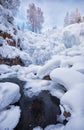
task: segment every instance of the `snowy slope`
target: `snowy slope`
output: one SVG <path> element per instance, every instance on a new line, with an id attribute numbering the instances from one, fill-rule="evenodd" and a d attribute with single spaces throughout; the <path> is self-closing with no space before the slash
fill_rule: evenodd
<path id="1" fill-rule="evenodd" d="M 59 54 L 62 55 L 74 56 L 75 55 L 84 55 L 84 42 L 83 44 L 84 38 L 84 23 L 79 23 L 81 24 L 77 24 L 71 25 L 69 26 L 59 30 L 60 29 L 53 29 L 45 34 L 37 34 L 27 31 L 23 31 L 17 30 L 17 36 L 14 36 L 13 31 L 14 31 L 12 27 L 8 28 L 1 24 L 1 28 L 2 30 L 12 34 L 14 37 L 17 43 L 17 44 L 20 44 L 20 49 L 21 47 L 22 51 L 16 48 L 17 46 L 15 48 L 13 47 L 9 48 L 11 47 L 6 46 L 0 47 L 0 55 L 3 57 L 11 57 L 11 58 L 16 56 L 20 56 L 23 61 L 24 61 L 27 66 L 31 63 L 35 64 L 40 65 L 44 64 L 47 60 L 51 59 L 52 56 L 55 55 Z M 6 45 L 5 40 L 4 42 L 1 38 L 0 41 Z M 11 54 L 10 56 L 10 52 L 11 50 Z M 19 43 L 17 41 L 18 41 L 19 38 Z M 6 54 L 3 53 L 6 52 Z M 18 54 L 17 52 L 18 50 Z"/>
<path id="2" fill-rule="evenodd" d="M 33 33 L 25 31 L 23 33 L 25 34 L 22 36 L 21 45 L 20 43 L 22 50 L 23 50 L 28 53 L 31 58 L 32 56 L 32 63 L 35 64 L 43 64 L 48 60 L 54 55 L 60 54 L 63 55 L 67 55 L 71 56 L 78 55 L 84 55 L 84 50 L 83 52 L 84 46 L 84 42 L 83 44 L 84 38 L 84 23 L 79 23 L 81 24 L 77 24 L 71 25 L 69 26 L 59 30 L 55 29 L 51 30 L 51 31 L 44 34 L 41 34 L 37 35 Z"/>
<path id="3" fill-rule="evenodd" d="M 62 122 L 63 116 L 63 111 L 70 112 L 71 116 L 70 118 L 65 119 L 69 121 L 68 122 L 65 126 L 61 124 L 55 125 L 51 125 L 46 127 L 45 130 L 84 130 L 84 23 L 79 23 L 81 24 L 74 24 L 59 30 L 55 29 L 50 31 L 45 34 L 40 34 L 38 35 L 31 32 L 23 31 L 25 32 L 19 31 L 18 32 L 18 36 L 17 36 L 20 40 L 20 48 L 23 50 L 19 50 L 19 48 L 15 47 L 11 47 L 7 45 L 3 45 L 3 47 L 0 47 L 0 52 L 1 56 L 5 57 L 8 56 L 11 58 L 13 57 L 20 56 L 22 60 L 24 60 L 26 66 L 22 67 L 18 65 L 14 66 L 0 65 L 0 79 L 6 78 L 9 77 L 15 77 L 19 78 L 19 79 L 27 82 L 24 87 L 24 91 L 26 96 L 33 97 L 31 96 L 38 95 L 41 91 L 46 90 L 48 90 L 51 94 L 59 98 L 60 100 L 60 107 L 62 107 L 62 116 L 60 120 L 60 122 Z M 45 81 L 42 79 L 46 76 L 50 76 L 51 80 L 49 81 Z M 42 128 L 38 126 L 33 129 L 37 130 L 41 130 Z M 4 114 L 2 113 L 2 114 L 4 118 Z M 31 61 L 30 63 L 27 61 Z M 2 124 L 2 128 L 4 128 L 3 126 Z"/>

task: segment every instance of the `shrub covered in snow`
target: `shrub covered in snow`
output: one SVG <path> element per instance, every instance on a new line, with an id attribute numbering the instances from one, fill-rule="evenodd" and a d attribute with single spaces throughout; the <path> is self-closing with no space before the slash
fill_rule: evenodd
<path id="1" fill-rule="evenodd" d="M 80 43 L 79 37 L 75 35 L 70 33 L 69 31 L 65 31 L 63 34 L 63 42 L 66 48 L 70 48 L 74 46 L 75 45 L 79 45 Z"/>

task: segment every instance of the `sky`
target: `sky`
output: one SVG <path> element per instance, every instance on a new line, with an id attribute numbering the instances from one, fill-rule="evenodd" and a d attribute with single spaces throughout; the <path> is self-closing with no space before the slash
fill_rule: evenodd
<path id="1" fill-rule="evenodd" d="M 64 23 L 64 18 L 66 14 L 66 12 L 70 12 L 76 10 L 76 8 L 78 8 L 81 14 L 84 16 L 84 0 L 21 0 L 21 4 L 19 10 L 17 14 L 17 18 L 16 16 L 15 21 L 16 22 L 18 26 L 23 26 L 23 22 L 26 26 L 27 20 L 27 9 L 30 3 L 35 3 L 35 5 L 41 8 L 44 14 L 44 18 L 43 31 L 45 31 L 49 29 L 51 29 L 55 26 L 57 26 L 59 29 L 59 27 L 63 27 Z"/>

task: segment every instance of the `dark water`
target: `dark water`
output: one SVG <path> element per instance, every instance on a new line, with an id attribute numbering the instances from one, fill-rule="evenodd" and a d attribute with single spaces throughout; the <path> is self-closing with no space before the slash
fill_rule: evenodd
<path id="1" fill-rule="evenodd" d="M 25 82 L 19 80 L 19 79 L 14 78 L 10 79 L 8 78 L 1 81 L 6 82 L 12 82 L 18 84 L 20 87 L 21 94 L 21 98 L 20 101 L 15 104 L 15 105 L 19 105 L 21 109 L 21 117 L 19 122 L 17 126 L 14 130 L 31 130 L 35 127 L 37 126 L 41 126 L 43 128 L 47 126 L 47 125 L 59 123 L 57 121 L 57 115 L 61 114 L 60 113 L 59 102 L 60 104 L 60 102 L 58 98 L 54 97 L 47 91 L 42 91 L 38 96 L 34 96 L 31 98 L 25 96 L 23 92 L 23 87 L 25 83 Z"/>

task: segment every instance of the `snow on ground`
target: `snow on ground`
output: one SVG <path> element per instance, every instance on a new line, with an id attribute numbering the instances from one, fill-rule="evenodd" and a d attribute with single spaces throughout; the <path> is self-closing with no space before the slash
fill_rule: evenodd
<path id="1" fill-rule="evenodd" d="M 52 59 L 47 62 L 41 69 L 39 69 L 38 73 L 38 77 L 40 78 L 44 78 L 42 77 L 49 75 L 51 71 L 55 68 L 58 68 L 60 65 L 60 60 L 58 55 L 57 59 L 55 56 L 55 59 Z"/>
<path id="2" fill-rule="evenodd" d="M 74 64 L 72 68 L 82 73 L 83 75 L 84 73 L 84 63 L 77 63 L 75 64 Z"/>
<path id="3" fill-rule="evenodd" d="M 38 96 L 41 91 L 44 90 L 48 90 L 52 95 L 57 97 L 60 98 L 62 97 L 64 93 L 65 93 L 63 88 L 61 88 L 63 87 L 59 85 L 55 83 L 54 83 L 51 81 L 41 80 L 38 79 L 34 80 L 28 80 L 24 87 L 24 91 L 25 95 L 29 97 Z"/>
<path id="4" fill-rule="evenodd" d="M 84 130 L 84 115 L 80 115 L 82 116 L 72 117 L 68 123 L 66 125 L 63 130 Z"/>

